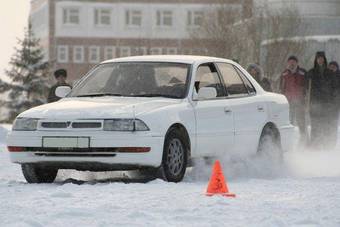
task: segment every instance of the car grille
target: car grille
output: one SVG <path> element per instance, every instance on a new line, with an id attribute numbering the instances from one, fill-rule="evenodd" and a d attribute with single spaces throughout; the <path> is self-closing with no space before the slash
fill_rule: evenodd
<path id="1" fill-rule="evenodd" d="M 102 124 L 99 122 L 73 122 L 72 124 L 72 128 L 101 128 Z"/>
<path id="2" fill-rule="evenodd" d="M 116 156 L 117 148 L 41 148 L 29 147 L 31 148 L 26 148 L 26 151 L 29 151 L 34 152 L 34 155 L 38 156 L 42 156 L 67 157 L 112 157 Z"/>
<path id="3" fill-rule="evenodd" d="M 113 157 L 117 155 L 114 153 L 94 153 L 88 152 L 84 153 L 72 152 L 35 152 L 34 155 L 39 156 L 45 156 L 62 157 Z"/>
<path id="4" fill-rule="evenodd" d="M 41 122 L 40 127 L 43 129 L 101 129 L 102 127 L 102 122 L 98 122 L 82 121 L 73 121 L 75 122 L 70 121 L 67 121 L 63 122 Z"/>
<path id="5" fill-rule="evenodd" d="M 37 147 L 27 147 L 26 146 L 25 151 L 32 152 L 55 152 L 53 153 L 60 152 L 74 152 L 83 153 L 92 152 L 105 153 L 118 152 L 118 148 L 78 148 L 55 148 Z"/>
<path id="6" fill-rule="evenodd" d="M 67 122 L 42 122 L 41 125 L 41 127 L 46 128 L 66 128 L 68 127 Z"/>

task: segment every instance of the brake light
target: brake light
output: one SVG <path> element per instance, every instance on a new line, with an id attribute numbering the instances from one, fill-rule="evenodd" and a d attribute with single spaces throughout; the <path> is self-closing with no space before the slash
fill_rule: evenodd
<path id="1" fill-rule="evenodd" d="M 118 152 L 136 153 L 145 153 L 150 151 L 152 149 L 149 147 L 122 147 L 118 149 Z"/>
<path id="2" fill-rule="evenodd" d="M 12 146 L 8 146 L 7 148 L 9 152 L 21 152 L 25 150 L 24 147 Z"/>

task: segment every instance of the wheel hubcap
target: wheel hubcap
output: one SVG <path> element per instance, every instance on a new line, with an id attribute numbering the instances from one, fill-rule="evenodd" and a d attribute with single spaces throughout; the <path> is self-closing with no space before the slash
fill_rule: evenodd
<path id="1" fill-rule="evenodd" d="M 174 175 L 179 175 L 182 170 L 184 163 L 184 151 L 183 146 L 180 140 L 175 138 L 170 142 L 168 150 L 167 163 L 167 165 L 171 174 Z"/>

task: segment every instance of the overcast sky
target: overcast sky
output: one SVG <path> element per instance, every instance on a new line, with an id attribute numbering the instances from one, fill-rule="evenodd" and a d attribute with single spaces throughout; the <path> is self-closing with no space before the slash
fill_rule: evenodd
<path id="1" fill-rule="evenodd" d="M 9 69 L 8 64 L 10 58 L 14 52 L 14 48 L 17 44 L 17 38 L 23 38 L 24 29 L 27 25 L 28 17 L 30 6 L 30 0 L 7 0 L 5 1 L 1 1 L 2 4 L 0 8 L 0 27 L 1 31 L 0 40 L 0 77 L 3 77 L 4 73 L 4 69 Z"/>

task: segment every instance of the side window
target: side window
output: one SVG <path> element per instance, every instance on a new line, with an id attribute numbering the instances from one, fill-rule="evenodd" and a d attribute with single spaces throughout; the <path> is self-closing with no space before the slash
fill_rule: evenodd
<path id="1" fill-rule="evenodd" d="M 235 68 L 236 70 L 243 80 L 243 81 L 245 84 L 245 85 L 247 88 L 250 94 L 255 94 L 256 92 L 255 88 L 254 87 L 246 76 L 236 67 Z"/>
<path id="2" fill-rule="evenodd" d="M 217 92 L 217 97 L 221 97 L 225 96 L 224 88 L 222 84 L 218 75 L 216 67 L 211 63 L 207 63 L 209 64 L 204 64 L 199 66 L 197 70 L 196 77 L 195 86 L 197 93 L 201 87 L 212 87 L 216 88 Z"/>
<path id="3" fill-rule="evenodd" d="M 248 94 L 248 91 L 245 85 L 240 77 L 232 65 L 225 63 L 217 63 L 217 65 L 222 75 L 225 85 L 227 91 L 229 95 L 239 95 Z"/>

